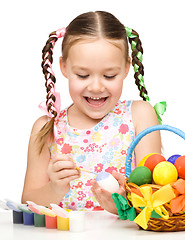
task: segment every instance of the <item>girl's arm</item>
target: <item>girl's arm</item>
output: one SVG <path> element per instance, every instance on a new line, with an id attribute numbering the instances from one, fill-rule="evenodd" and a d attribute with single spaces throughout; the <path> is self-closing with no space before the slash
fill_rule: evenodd
<path id="1" fill-rule="evenodd" d="M 135 130 L 135 135 L 137 135 L 142 131 L 145 129 L 154 125 L 159 125 L 158 121 L 157 116 L 154 109 L 148 102 L 142 101 L 134 101 L 132 104 L 132 117 Z M 142 158 L 151 153 L 161 153 L 161 140 L 160 131 L 155 131 L 143 137 L 136 147 L 135 150 L 136 164 L 137 166 L 142 159 Z"/>
<path id="2" fill-rule="evenodd" d="M 50 160 L 50 153 L 49 148 L 47 142 L 45 145 L 40 155 L 38 149 L 38 141 L 36 137 L 37 134 L 42 127 L 47 121 L 47 115 L 38 119 L 34 124 L 30 138 L 28 149 L 27 168 L 25 178 L 24 186 L 22 196 L 22 203 L 27 203 L 25 202 L 29 200 L 41 205 L 47 206 L 51 203 L 55 203 L 58 204 L 68 191 L 69 183 L 72 179 L 79 177 L 79 172 L 75 169 L 75 165 L 71 159 L 66 159 L 63 155 L 59 156 L 55 159 Z"/>

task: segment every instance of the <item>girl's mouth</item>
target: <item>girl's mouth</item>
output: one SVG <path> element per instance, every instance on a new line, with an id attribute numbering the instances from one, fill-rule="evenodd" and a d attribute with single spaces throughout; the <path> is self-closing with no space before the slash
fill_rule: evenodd
<path id="1" fill-rule="evenodd" d="M 103 105 L 106 101 L 108 97 L 85 97 L 85 98 L 87 102 L 90 106 L 99 107 Z"/>

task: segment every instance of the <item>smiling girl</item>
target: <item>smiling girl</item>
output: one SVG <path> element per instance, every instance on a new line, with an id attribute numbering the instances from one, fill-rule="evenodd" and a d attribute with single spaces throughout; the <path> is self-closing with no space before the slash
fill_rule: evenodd
<path id="1" fill-rule="evenodd" d="M 113 213 L 117 213 L 117 210 L 109 192 L 101 189 L 97 182 L 93 179 L 94 175 L 76 170 L 77 166 L 97 173 L 102 171 L 111 172 L 120 184 L 119 194 L 123 194 L 124 166 L 128 147 L 135 136 L 147 127 L 158 124 L 157 116 L 152 106 L 147 102 L 149 98 L 144 84 L 142 58 L 143 49 L 137 32 L 124 26 L 120 21 L 111 14 L 106 12 L 98 11 L 85 13 L 75 18 L 66 29 L 62 28 L 50 34 L 49 38 L 43 50 L 43 71 L 46 81 L 47 96 L 46 103 L 39 106 L 47 110 L 47 115 L 38 119 L 33 126 L 28 151 L 28 161 L 22 198 L 22 202 L 29 200 L 48 207 L 50 203 L 58 203 L 61 207 L 75 210 L 94 209 L 101 207 Z M 62 49 L 62 55 L 60 59 L 60 66 L 62 74 L 68 79 L 70 95 L 73 101 L 72 105 L 61 111 L 59 93 L 55 91 L 55 76 L 52 68 L 53 56 L 52 58 L 54 43 L 63 36 Z M 133 169 L 144 156 L 152 152 L 161 153 L 161 147 L 160 132 L 155 132 L 144 137 L 137 146 L 133 158 Z M 135 72 L 135 81 L 143 101 L 132 101 L 120 100 L 124 81 L 129 71 L 131 60 L 129 56 L 128 39 L 131 44 L 132 52 L 132 62 Z"/>

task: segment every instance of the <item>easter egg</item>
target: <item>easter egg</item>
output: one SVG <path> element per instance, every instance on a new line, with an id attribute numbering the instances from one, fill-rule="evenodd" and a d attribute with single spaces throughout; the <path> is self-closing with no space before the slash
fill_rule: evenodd
<path id="1" fill-rule="evenodd" d="M 129 177 L 128 182 L 134 183 L 139 186 L 145 184 L 153 183 L 152 182 L 152 174 L 151 172 L 147 167 L 143 166 L 138 166 L 140 167 L 136 167 L 131 173 Z"/>
<path id="2" fill-rule="evenodd" d="M 154 169 L 157 164 L 163 161 L 167 161 L 166 160 L 161 154 L 154 154 L 150 156 L 146 159 L 144 166 L 150 169 L 151 171 L 152 173 Z"/>
<path id="3" fill-rule="evenodd" d="M 177 155 L 173 155 L 169 157 L 167 161 L 172 163 L 173 165 L 177 159 L 178 158 L 182 155 L 175 154 Z"/>
<path id="4" fill-rule="evenodd" d="M 155 167 L 153 171 L 153 179 L 156 184 L 161 185 L 165 185 L 176 181 L 178 177 L 178 175 L 176 167 L 171 163 L 166 161 L 161 161 L 163 162 L 158 163 Z"/>
<path id="5" fill-rule="evenodd" d="M 175 162 L 174 166 L 176 167 L 178 174 L 179 178 L 185 179 L 185 156 L 180 156 Z"/>
<path id="6" fill-rule="evenodd" d="M 148 157 L 154 154 L 155 154 L 157 153 L 152 153 L 147 155 L 139 162 L 138 167 L 140 166 L 144 166 L 144 164 Z"/>
<path id="7" fill-rule="evenodd" d="M 112 193 L 114 193 L 118 191 L 119 189 L 119 184 L 117 180 L 112 176 L 113 175 L 107 172 L 101 172 L 97 174 L 96 180 L 100 186 L 102 188 Z"/>

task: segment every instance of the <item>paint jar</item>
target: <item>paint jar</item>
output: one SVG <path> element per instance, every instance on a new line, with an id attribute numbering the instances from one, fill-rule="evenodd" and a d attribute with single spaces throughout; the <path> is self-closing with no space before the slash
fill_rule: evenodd
<path id="1" fill-rule="evenodd" d="M 34 213 L 34 226 L 37 227 L 45 227 L 45 215 L 41 215 L 41 214 Z"/>
<path id="2" fill-rule="evenodd" d="M 30 212 L 32 213 L 27 212 L 23 212 L 23 221 L 24 225 L 34 225 L 34 213 Z"/>
<path id="3" fill-rule="evenodd" d="M 67 216 L 68 217 L 63 217 L 57 216 L 57 226 L 58 230 L 68 231 L 69 229 L 69 217 Z M 72 211 L 69 209 L 68 209 L 64 209 L 68 212 Z"/>
<path id="4" fill-rule="evenodd" d="M 57 227 L 57 216 L 55 217 L 45 215 L 45 224 L 46 228 L 51 229 L 56 229 Z"/>
<path id="5" fill-rule="evenodd" d="M 68 231 L 69 229 L 69 218 L 68 217 L 64 218 L 64 217 L 57 216 L 57 229 L 59 230 Z"/>
<path id="6" fill-rule="evenodd" d="M 83 211 L 71 211 L 69 214 L 69 228 L 71 232 L 80 232 L 85 230 L 85 212 Z"/>
<path id="7" fill-rule="evenodd" d="M 23 212 L 21 211 L 17 211 L 13 210 L 13 223 L 16 224 L 23 224 Z"/>

